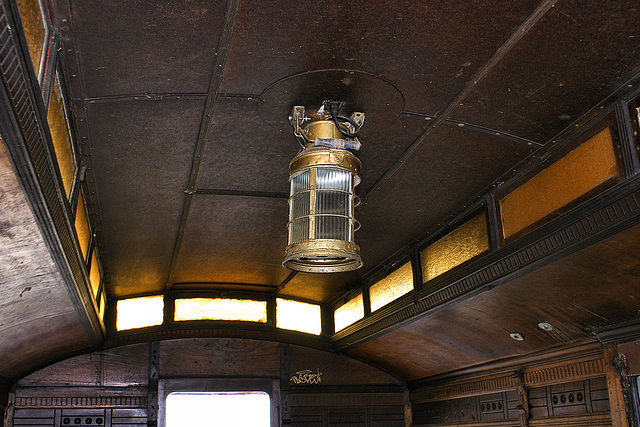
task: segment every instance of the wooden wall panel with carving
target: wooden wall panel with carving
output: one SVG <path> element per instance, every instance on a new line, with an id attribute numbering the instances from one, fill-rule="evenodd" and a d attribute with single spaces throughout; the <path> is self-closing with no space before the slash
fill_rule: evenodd
<path id="1" fill-rule="evenodd" d="M 404 415 L 401 410 L 399 411 L 397 407 L 371 407 L 367 408 L 357 407 L 294 407 L 292 411 L 291 425 L 302 426 L 306 425 L 311 426 L 324 426 L 331 427 L 335 426 L 366 427 L 405 427 Z"/>
<path id="2" fill-rule="evenodd" d="M 516 391 L 503 392 L 443 401 L 436 401 L 413 404 L 413 421 L 415 426 L 442 425 L 474 424 L 483 425 L 519 425 L 518 397 Z"/>
<path id="3" fill-rule="evenodd" d="M 320 372 L 320 384 L 326 385 L 349 384 L 391 384 L 398 385 L 403 383 L 399 379 L 385 372 L 364 363 L 342 355 L 329 353 L 313 349 L 292 345 L 290 348 L 290 373 L 292 376 L 299 372 L 310 370 L 314 372 Z"/>
<path id="4" fill-rule="evenodd" d="M 18 386 L 36 386 L 46 384 L 50 386 L 61 385 L 90 386 L 143 386 L 147 384 L 148 344 L 145 343 L 105 350 L 70 358 L 44 368 L 18 381 Z"/>
<path id="5" fill-rule="evenodd" d="M 361 425 L 367 427 L 404 427 L 407 423 L 405 416 L 409 409 L 406 397 L 406 385 L 395 377 L 374 367 L 344 356 L 318 350 L 266 341 L 235 338 L 193 338 L 130 345 L 79 356 L 54 364 L 20 380 L 16 385 L 15 402 L 15 426 L 28 425 L 58 426 L 75 425 L 78 418 L 82 425 L 120 426 L 157 425 L 150 409 L 153 381 L 148 380 L 155 374 L 161 383 L 181 381 L 188 385 L 197 382 L 213 385 L 242 380 L 246 389 L 267 381 L 276 403 L 283 401 L 280 396 L 286 395 L 290 406 L 286 421 L 294 425 Z M 306 370 L 316 374 L 317 382 L 294 383 L 291 378 Z M 150 349 L 157 348 L 158 358 L 150 357 Z"/>
<path id="6" fill-rule="evenodd" d="M 278 378 L 280 374 L 280 352 L 278 343 L 244 339 L 213 338 L 209 339 L 203 338 L 201 339 L 183 339 L 163 341 L 159 342 L 160 362 L 160 377 L 201 377 L 205 376 L 220 377 L 261 377 Z"/>
<path id="7" fill-rule="evenodd" d="M 609 412 L 609 405 L 606 378 L 602 377 L 594 379 L 540 387 L 532 388 L 528 391 L 530 410 L 532 419 L 544 417 L 564 416 L 569 415 L 592 413 Z"/>

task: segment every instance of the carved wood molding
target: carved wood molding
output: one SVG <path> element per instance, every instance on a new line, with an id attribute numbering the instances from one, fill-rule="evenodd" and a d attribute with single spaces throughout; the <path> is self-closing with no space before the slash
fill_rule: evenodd
<path id="1" fill-rule="evenodd" d="M 351 394 L 334 394 L 320 393 L 316 394 L 308 393 L 291 393 L 290 398 L 292 407 L 300 406 L 311 407 L 340 407 L 363 406 L 404 406 L 404 395 L 401 393 L 395 393 L 391 394 L 387 393 Z"/>
<path id="2" fill-rule="evenodd" d="M 540 426 L 549 427 L 606 427 L 604 426 L 610 427 L 612 424 L 612 420 L 608 412 L 604 412 L 602 413 L 596 413 L 573 416 L 557 417 L 549 417 L 537 419 L 533 419 L 529 421 L 530 427 Z"/>
<path id="3" fill-rule="evenodd" d="M 505 376 L 489 378 L 430 387 L 420 389 L 412 393 L 412 402 L 424 402 L 441 400 L 471 396 L 492 392 L 502 391 L 517 388 L 518 379 L 512 375 L 505 375 Z"/>
<path id="4" fill-rule="evenodd" d="M 601 376 L 605 375 L 603 359 L 599 359 L 585 360 L 573 363 L 550 367 L 528 370 L 524 370 L 524 382 L 526 386 L 538 385 L 554 383 L 560 383 Z"/>
<path id="5" fill-rule="evenodd" d="M 89 397 L 78 396 L 74 397 L 40 397 L 23 396 L 15 398 L 15 408 L 47 408 L 70 407 L 105 407 L 147 408 L 147 402 L 145 397 L 137 396 L 111 396 Z"/>
<path id="6" fill-rule="evenodd" d="M 514 372 L 466 380 L 452 379 L 447 382 L 441 382 L 430 385 L 426 384 L 415 388 L 411 393 L 413 402 L 425 402 L 464 397 L 512 389 L 517 389 L 519 380 Z M 573 362 L 565 363 L 558 365 L 549 365 L 523 369 L 523 385 L 527 387 L 569 382 L 596 377 L 601 377 L 605 375 L 603 358 L 592 358 Z"/>

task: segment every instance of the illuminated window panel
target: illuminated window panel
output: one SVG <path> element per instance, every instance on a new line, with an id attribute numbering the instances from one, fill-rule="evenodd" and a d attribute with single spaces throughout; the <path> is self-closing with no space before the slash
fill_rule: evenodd
<path id="1" fill-rule="evenodd" d="M 421 254 L 421 258 L 423 275 L 423 281 L 426 282 L 444 273 L 489 249 L 489 241 L 487 223 L 485 214 L 483 213 L 475 217 L 424 249 Z"/>
<path id="2" fill-rule="evenodd" d="M 93 295 L 97 300 L 98 293 L 101 277 L 98 262 L 97 252 L 94 248 L 92 255 L 90 270 L 90 282 L 92 290 Z"/>
<path id="3" fill-rule="evenodd" d="M 39 0 L 18 0 L 18 7 L 31 59 L 36 76 L 38 75 L 44 49 L 46 32 L 45 26 Z"/>
<path id="4" fill-rule="evenodd" d="M 363 295 L 360 294 L 355 297 L 334 311 L 334 321 L 335 333 L 354 323 L 364 317 L 364 308 Z"/>
<path id="5" fill-rule="evenodd" d="M 276 327 L 284 329 L 294 330 L 311 334 L 320 335 L 322 331 L 321 322 L 321 310 L 319 305 L 278 298 L 276 300 Z"/>
<path id="6" fill-rule="evenodd" d="M 267 319 L 267 301 L 213 298 L 190 298 L 188 299 L 175 299 L 175 321 L 206 320 L 244 321 L 266 323 Z"/>
<path id="7" fill-rule="evenodd" d="M 389 274 L 388 276 L 372 285 L 369 290 L 371 310 L 372 312 L 382 307 L 413 290 L 413 273 L 410 261 L 401 267 Z"/>
<path id="8" fill-rule="evenodd" d="M 53 86 L 54 89 L 51 98 L 47 118 L 52 138 L 56 158 L 62 179 L 63 186 L 68 199 L 73 185 L 76 167 L 69 130 L 67 118 L 64 109 L 64 105 L 59 86 L 57 82 Z"/>
<path id="9" fill-rule="evenodd" d="M 264 392 L 242 391 L 244 392 L 176 392 L 169 394 L 166 400 L 166 427 L 181 427 L 185 426 L 194 427 L 227 426 L 246 427 L 270 427 L 271 423 L 271 404 L 269 395 Z"/>
<path id="10" fill-rule="evenodd" d="M 116 306 L 116 330 L 119 331 L 161 325 L 164 317 L 164 301 L 163 296 L 154 296 L 150 297 L 143 297 L 119 300 Z"/>
<path id="11" fill-rule="evenodd" d="M 106 312 L 106 303 L 107 305 L 106 296 L 104 289 L 103 292 L 101 294 L 99 308 L 99 312 L 100 318 L 104 320 L 104 316 Z"/>
<path id="12" fill-rule="evenodd" d="M 611 130 L 606 128 L 572 151 L 506 196 L 500 200 L 500 209 L 502 220 L 504 238 L 508 238 L 532 225 L 558 210 L 601 184 L 619 174 L 616 156 L 613 145 Z"/>
<path id="13" fill-rule="evenodd" d="M 91 235 L 89 225 L 85 208 L 84 203 L 82 192 L 80 190 L 79 195 L 78 204 L 76 213 L 75 224 L 75 228 L 83 257 L 86 261 Z"/>

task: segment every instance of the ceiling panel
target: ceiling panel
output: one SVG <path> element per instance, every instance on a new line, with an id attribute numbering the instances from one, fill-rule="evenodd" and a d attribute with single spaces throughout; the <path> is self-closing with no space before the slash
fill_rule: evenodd
<path id="1" fill-rule="evenodd" d="M 167 284 L 172 253 L 175 242 L 193 154 L 204 102 L 195 100 L 167 100 L 163 101 L 128 101 L 91 104 L 88 109 L 91 156 L 101 220 L 101 234 L 104 238 L 101 254 L 109 282 L 110 296 L 120 296 L 146 292 L 161 292 Z"/>
<path id="2" fill-rule="evenodd" d="M 258 113 L 257 102 L 219 98 L 214 110 L 212 123 L 203 153 L 197 184 L 197 189 L 215 189 L 262 192 L 270 192 L 288 194 L 289 162 L 300 150 L 300 146 L 293 134 L 293 130 L 288 122 L 288 112 L 284 113 L 280 119 L 284 126 L 272 127 L 264 121 Z M 364 194 L 386 171 L 429 124 L 429 121 L 399 116 L 390 119 L 380 118 L 386 121 L 383 127 L 372 130 L 377 123 L 366 120 L 361 135 L 362 149 L 355 153 L 362 163 L 362 185 L 357 188 L 358 194 Z"/>
<path id="3" fill-rule="evenodd" d="M 388 181 L 383 185 L 360 207 L 356 209 L 356 217 L 362 224 L 361 230 L 356 233 L 356 241 L 360 246 L 366 270 L 372 268 L 433 225 L 452 218 L 451 214 L 464 208 L 463 204 L 489 186 L 506 171 L 533 151 L 532 146 L 461 127 L 439 126 Z"/>
<path id="4" fill-rule="evenodd" d="M 218 99 L 213 112 L 213 117 L 203 152 L 197 183 L 197 189 L 215 189 L 268 192 L 288 194 L 289 162 L 297 153 L 300 147 L 295 138 L 291 127 L 288 133 L 278 131 L 265 123 L 257 112 L 257 101 Z M 288 123 L 288 114 L 282 117 L 283 122 Z"/>
<path id="5" fill-rule="evenodd" d="M 193 199 L 176 267 L 174 278 L 174 282 L 212 282 L 279 285 L 291 272 L 281 266 L 287 241 L 287 230 L 288 212 L 286 199 L 234 196 L 196 195 Z"/>
<path id="6" fill-rule="evenodd" d="M 79 0 L 71 0 L 73 35 L 77 44 L 77 58 L 81 67 L 85 90 L 84 97 L 96 97 L 129 94 L 164 93 L 207 93 L 227 2 L 219 1 L 194 0 L 186 2 L 174 0 L 159 2 L 131 1 L 113 1 L 91 2 Z"/>
<path id="7" fill-rule="evenodd" d="M 293 7 L 287 0 L 271 1 L 247 0 L 242 2 L 237 20 L 220 90 L 224 93 L 259 95 L 271 84 L 288 76 L 312 70 L 331 69 L 347 69 L 364 71 L 384 78 L 395 84 L 405 96 L 407 111 L 435 114 L 446 106 L 480 67 L 533 11 L 539 2 L 533 0 L 495 4 L 486 2 L 482 7 L 470 8 L 468 3 L 428 1 L 417 4 L 406 0 L 399 1 L 366 2 L 357 6 L 347 3 L 325 3 L 308 0 L 298 1 Z"/>
<path id="8" fill-rule="evenodd" d="M 327 303 L 341 294 L 351 289 L 356 285 L 361 270 L 357 271 L 327 274 L 317 274 L 297 272 L 288 283 L 279 291 L 279 295 L 307 299 Z"/>
<path id="9" fill-rule="evenodd" d="M 595 106 L 633 74 L 638 72 L 638 58 L 640 54 L 640 39 L 637 35 L 637 24 L 640 13 L 640 6 L 636 0 L 585 2 L 577 0 L 560 1 L 544 16 L 483 81 L 455 112 L 453 117 L 460 120 L 470 122 L 544 143 L 561 131 L 572 121 Z"/>
<path id="10" fill-rule="evenodd" d="M 640 261 L 636 255 L 640 238 L 640 225 L 507 283 L 447 306 L 418 320 L 354 348 L 349 354 L 373 361 L 408 379 L 416 379 L 494 360 L 533 352 L 556 346 L 591 339 L 593 329 L 635 319 L 640 309 L 640 290 L 637 286 L 637 279 L 640 274 Z M 537 327 L 538 322 L 549 322 L 555 329 L 548 332 Z M 514 341 L 509 335 L 512 331 L 524 335 L 524 341 Z"/>

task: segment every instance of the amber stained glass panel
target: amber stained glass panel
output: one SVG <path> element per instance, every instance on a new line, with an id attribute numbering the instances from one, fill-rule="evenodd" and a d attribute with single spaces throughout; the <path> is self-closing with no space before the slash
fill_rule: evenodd
<path id="1" fill-rule="evenodd" d="M 426 282 L 444 273 L 489 249 L 489 242 L 487 222 L 485 213 L 481 213 L 454 230 L 450 233 L 435 242 L 423 250 L 421 256 L 423 276 L 423 281 Z"/>
<path id="2" fill-rule="evenodd" d="M 70 136 L 68 123 L 64 108 L 64 105 L 60 89 L 56 81 L 53 92 L 51 96 L 50 104 L 47 116 L 55 153 L 62 180 L 63 186 L 68 199 L 73 185 L 76 167 Z"/>
<path id="3" fill-rule="evenodd" d="M 375 311 L 402 296 L 413 290 L 413 274 L 411 262 L 408 262 L 391 273 L 386 277 L 372 285 L 369 290 L 371 306 L 371 311 Z"/>
<path id="4" fill-rule="evenodd" d="M 38 75 L 42 58 L 43 51 L 45 47 L 45 36 L 46 32 L 39 0 L 18 0 L 18 7 L 31 59 L 36 76 Z"/>
<path id="5" fill-rule="evenodd" d="M 364 307 L 363 296 L 361 293 L 334 311 L 334 325 L 335 333 L 354 323 L 358 320 L 364 317 Z"/>
<path id="6" fill-rule="evenodd" d="M 611 129 L 606 128 L 572 151 L 506 196 L 500 200 L 500 207 L 503 229 L 503 237 L 507 238 L 526 228 L 554 212 L 608 180 L 619 174 L 615 151 L 613 145 Z"/>

